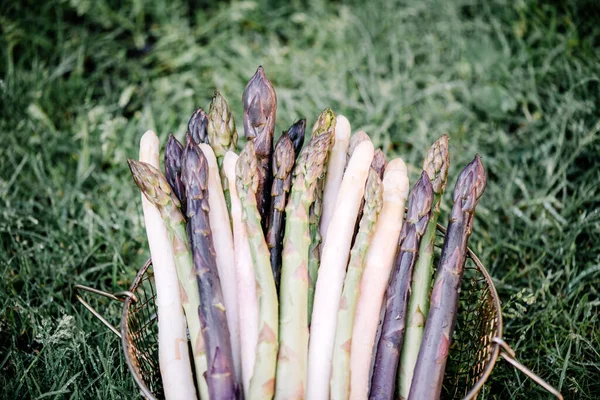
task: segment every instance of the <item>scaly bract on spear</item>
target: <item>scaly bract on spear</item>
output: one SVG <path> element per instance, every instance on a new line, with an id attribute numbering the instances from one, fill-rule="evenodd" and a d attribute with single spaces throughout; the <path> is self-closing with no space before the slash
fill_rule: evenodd
<path id="1" fill-rule="evenodd" d="M 258 184 L 257 173 L 257 163 L 253 141 L 248 141 L 236 164 L 236 186 L 242 207 L 243 216 L 256 277 L 258 301 L 258 340 L 253 374 L 250 383 L 248 399 L 269 399 L 273 397 L 275 388 L 275 380 L 278 346 L 278 324 L 278 304 L 277 293 L 270 264 L 269 251 L 262 230 L 255 195 Z"/>
<path id="2" fill-rule="evenodd" d="M 295 161 L 295 154 L 293 141 L 285 131 L 276 144 L 274 152 L 272 169 L 273 173 L 273 180 L 271 190 L 271 194 L 272 200 L 270 205 L 269 220 L 269 227 L 267 233 L 266 238 L 270 253 L 271 266 L 276 286 L 279 287 L 280 274 L 281 270 L 281 254 L 283 247 L 283 238 L 285 222 L 285 209 L 291 184 L 292 172 Z"/>
<path id="3" fill-rule="evenodd" d="M 284 239 L 280 288 L 280 345 L 278 357 L 276 388 L 276 399 L 299 399 L 305 397 L 307 364 L 308 338 L 308 261 L 310 241 L 308 215 L 310 206 L 314 201 L 315 186 L 322 175 L 325 161 L 333 140 L 332 121 L 329 119 L 328 129 L 324 129 L 322 134 L 313 137 L 301 152 L 296 164 L 290 196 L 286 208 L 286 221 Z"/>
<path id="4" fill-rule="evenodd" d="M 411 293 L 406 318 L 406 327 L 398 374 L 398 391 L 401 398 L 408 398 L 413 373 L 422 339 L 425 322 L 428 313 L 429 303 L 429 295 L 433 273 L 434 244 L 437 228 L 437 222 L 440 212 L 441 199 L 446 187 L 449 164 L 448 135 L 443 135 L 430 148 L 423 164 L 423 168 L 427 173 L 432 184 L 434 195 L 431 217 L 420 244 L 417 261 L 414 268 L 411 286 Z"/>
<path id="5" fill-rule="evenodd" d="M 413 188 L 409 196 L 407 216 L 400 235 L 399 250 L 386 294 L 385 314 L 380 338 L 377 348 L 369 398 L 389 400 L 393 398 L 400 352 L 404 335 L 406 313 L 410 288 L 411 277 L 419 246 L 420 240 L 426 229 L 430 215 L 433 198 L 433 189 L 427 173 L 423 171 L 420 178 Z"/>
<path id="6" fill-rule="evenodd" d="M 364 269 L 366 256 L 374 231 L 375 224 L 382 206 L 382 200 L 383 188 L 381 179 L 375 169 L 371 168 L 367 180 L 364 197 L 365 201 L 364 211 L 360 221 L 360 226 L 356 240 L 352 249 L 338 311 L 332 366 L 332 372 L 330 386 L 330 399 L 348 399 L 350 391 L 350 356 L 352 336 L 356 306 L 360 292 L 360 283 Z"/>
<path id="7" fill-rule="evenodd" d="M 183 154 L 182 171 L 182 180 L 185 186 L 187 198 L 187 205 L 186 212 L 188 220 L 187 230 L 192 250 L 194 265 L 194 271 L 198 285 L 200 296 L 200 303 L 199 314 L 206 346 L 207 362 L 207 370 L 206 377 L 209 387 L 210 397 L 216 399 L 236 399 L 240 394 L 241 388 L 235 377 L 230 335 L 224 303 L 222 290 L 217 267 L 210 223 L 209 224 L 208 181 L 209 167 L 206 159 L 199 147 L 192 140 L 188 140 Z"/>
<path id="8" fill-rule="evenodd" d="M 182 294 L 182 302 L 190 337 L 195 366 L 196 376 L 201 399 L 209 399 L 208 385 L 204 375 L 207 370 L 207 363 L 204 340 L 200 318 L 198 312 L 200 305 L 200 297 L 192 255 L 186 231 L 185 218 L 179 209 L 179 201 L 174 195 L 170 186 L 159 170 L 145 163 L 132 160 L 128 160 L 129 165 L 134 181 L 149 201 L 157 207 L 166 225 L 173 249 L 175 264 Z"/>
<path id="9" fill-rule="evenodd" d="M 242 97 L 244 116 L 243 120 L 245 136 L 249 141 L 253 140 L 258 164 L 258 187 L 256 191 L 256 198 L 258 209 L 262 219 L 263 229 L 266 233 L 269 207 L 271 180 L 271 158 L 273 150 L 273 138 L 275 125 L 277 101 L 275 91 L 271 83 L 267 78 L 261 65 L 248 83 Z"/>
<path id="10" fill-rule="evenodd" d="M 472 230 L 475 211 L 478 201 L 485 189 L 486 183 L 486 174 L 479 155 L 476 155 L 475 159 L 462 170 L 454 187 L 453 198 L 454 203 L 449 217 L 449 221 L 430 299 L 430 309 L 425 325 L 425 329 L 416 364 L 408 398 L 410 400 L 431 400 L 440 398 L 443 379 L 453 330 L 455 326 L 459 295 L 466 257 L 467 243 Z"/>

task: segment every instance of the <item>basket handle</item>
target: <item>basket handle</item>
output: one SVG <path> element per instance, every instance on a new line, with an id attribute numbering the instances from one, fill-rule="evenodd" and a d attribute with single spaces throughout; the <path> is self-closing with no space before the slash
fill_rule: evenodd
<path id="1" fill-rule="evenodd" d="M 123 303 L 127 297 L 129 298 L 136 303 L 137 299 L 134 293 L 127 291 L 117 292 L 113 294 L 84 285 L 76 284 L 74 286 L 76 293 L 88 292 L 114 300 Z M 98 319 L 116 335 L 121 339 L 121 333 L 110 323 L 93 307 L 78 294 L 75 295 L 76 299 L 94 315 Z"/>
<path id="2" fill-rule="evenodd" d="M 522 364 L 516 359 L 515 352 L 502 338 L 498 337 L 494 337 L 492 341 L 500 346 L 501 349 L 500 354 L 505 360 L 511 364 L 516 368 L 522 372 L 557 398 L 563 400 L 562 394 L 556 389 L 528 368 Z"/>

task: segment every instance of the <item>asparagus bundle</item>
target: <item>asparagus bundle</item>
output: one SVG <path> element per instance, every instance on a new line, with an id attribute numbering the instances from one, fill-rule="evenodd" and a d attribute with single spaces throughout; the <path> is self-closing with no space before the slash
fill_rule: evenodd
<path id="1" fill-rule="evenodd" d="M 278 357 L 276 399 L 305 398 L 308 339 L 308 272 L 307 268 L 310 242 L 308 219 L 309 209 L 314 200 L 316 184 L 323 171 L 325 161 L 333 139 L 332 131 L 334 120 L 322 119 L 325 133 L 313 137 L 306 147 L 302 150 L 294 170 L 294 178 L 289 200 L 286 207 L 286 221 L 282 259 L 280 291 L 280 345 Z"/>
<path id="2" fill-rule="evenodd" d="M 208 143 L 208 137 L 207 130 L 208 120 L 206 112 L 201 108 L 197 108 L 192 115 L 188 123 L 187 133 L 190 133 L 195 143 L 199 144 L 202 143 Z"/>
<path id="3" fill-rule="evenodd" d="M 396 262 L 386 294 L 386 307 L 380 340 L 377 349 L 369 399 L 392 399 L 394 394 L 397 368 L 404 335 L 406 313 L 412 273 L 421 237 L 425 231 L 429 219 L 433 197 L 433 189 L 427 173 L 423 171 L 421 176 L 413 188 L 409 196 L 407 216 L 400 235 L 399 251 L 396 258 Z"/>
<path id="4" fill-rule="evenodd" d="M 235 267 L 234 246 L 229 215 L 219 174 L 219 167 L 212 148 L 206 144 L 199 144 L 200 149 L 204 155 L 208 166 L 208 177 L 207 186 L 208 190 L 209 222 L 211 227 L 218 273 L 224 298 L 224 305 L 227 311 L 226 316 L 229 329 L 232 353 L 237 380 L 241 380 L 240 347 L 240 339 L 237 294 L 237 283 Z"/>
<path id="5" fill-rule="evenodd" d="M 183 151 L 183 147 L 179 141 L 171 134 L 169 134 L 164 156 L 165 168 L 165 176 L 174 193 L 181 205 L 182 213 L 185 213 L 185 189 L 181 180 L 181 160 Z M 155 164 L 154 166 L 158 168 Z"/>
<path id="6" fill-rule="evenodd" d="M 273 138 L 275 126 L 277 100 L 275 91 L 271 83 L 265 75 L 263 68 L 260 65 L 256 72 L 247 85 L 242 97 L 244 113 L 244 128 L 245 136 L 249 141 L 253 140 L 258 164 L 258 186 L 256 192 L 256 198 L 258 209 L 262 219 L 263 230 L 266 231 L 269 207 L 270 195 L 269 191 L 271 178 L 271 157 L 273 149 Z"/>
<path id="7" fill-rule="evenodd" d="M 398 378 L 399 393 L 401 398 L 408 398 L 412 377 L 422 339 L 424 326 L 429 306 L 429 291 L 433 274 L 433 252 L 441 201 L 446 186 L 449 163 L 448 144 L 448 136 L 443 134 L 431 147 L 424 161 L 423 168 L 427 173 L 432 184 L 434 195 L 431 216 L 425 233 L 422 237 L 417 260 L 412 277 L 411 292 L 407 314 L 405 336 L 401 356 Z"/>
<path id="8" fill-rule="evenodd" d="M 406 166 L 402 159 L 398 158 L 391 161 L 386 168 L 383 180 L 383 206 L 376 224 L 373 238 L 367 253 L 364 271 L 360 286 L 360 296 L 358 300 L 352 337 L 350 360 L 351 378 L 350 398 L 358 400 L 367 398 L 369 385 L 371 362 L 381 307 L 397 247 L 398 240 L 403 221 L 405 201 L 408 195 L 408 179 Z"/>
<path id="9" fill-rule="evenodd" d="M 477 154 L 475 159 L 462 170 L 455 185 L 453 196 L 454 203 L 452 209 L 433 288 L 431 295 L 431 306 L 425 327 L 423 339 L 419 352 L 408 399 L 419 400 L 438 399 L 441 392 L 442 384 L 452 333 L 454 329 L 458 304 L 459 291 L 463 273 L 468 239 L 471 233 L 476 205 L 486 186 L 486 175 L 480 158 Z"/>
<path id="10" fill-rule="evenodd" d="M 258 185 L 257 172 L 257 160 L 255 155 L 253 141 L 248 141 L 236 164 L 236 185 L 242 206 L 243 215 L 253 262 L 256 278 L 259 309 L 258 318 L 258 328 L 259 332 L 254 369 L 250 384 L 248 399 L 254 399 L 272 398 L 274 394 L 278 343 L 278 304 L 277 293 L 270 265 L 269 252 L 261 227 L 256 201 L 255 194 Z"/>
<path id="11" fill-rule="evenodd" d="M 360 220 L 360 228 L 354 245 L 351 251 L 351 256 L 345 280 L 339 308 L 337 315 L 337 322 L 332 367 L 332 374 L 330 386 L 330 399 L 348 399 L 350 390 L 350 352 L 355 312 L 359 294 L 359 285 L 364 269 L 366 254 L 373 236 L 375 224 L 382 206 L 382 195 L 383 189 L 381 179 L 376 171 L 371 167 L 366 185 L 365 194 L 365 206 L 363 215 Z"/>
<path id="12" fill-rule="evenodd" d="M 327 168 L 328 172 L 325 179 L 325 184 L 323 192 L 323 209 L 319 228 L 323 242 L 326 238 L 326 234 L 333 215 L 338 194 L 346 164 L 351 128 L 348 119 L 341 115 L 337 117 L 335 131 L 335 140 L 328 163 Z"/>
<path id="13" fill-rule="evenodd" d="M 155 277 L 157 295 L 156 300 L 157 310 L 161 317 L 158 322 L 159 326 L 158 335 L 159 365 L 166 399 L 195 399 L 195 391 L 187 347 L 186 326 L 182 306 L 179 286 L 173 254 L 173 244 L 169 239 L 166 226 L 157 207 L 141 194 L 144 217 Z M 159 142 L 158 138 L 153 131 L 147 131 L 142 137 L 140 144 L 140 161 L 148 163 L 157 169 L 159 168 L 159 158 L 158 154 Z"/>
<path id="14" fill-rule="evenodd" d="M 283 238 L 285 222 L 285 207 L 290 189 L 291 184 L 292 172 L 295 160 L 295 156 L 294 143 L 285 131 L 276 144 L 273 157 L 273 179 L 271 191 L 272 200 L 270 205 L 269 220 L 269 226 L 266 237 L 270 253 L 270 261 L 275 283 L 278 288 L 281 269 L 281 254 L 283 247 Z"/>
<path id="15" fill-rule="evenodd" d="M 238 314 L 240 334 L 240 352 L 243 387 L 245 396 L 249 396 L 250 382 L 254 368 L 258 338 L 258 306 L 256 288 L 256 278 L 246 228 L 243 222 L 242 207 L 236 186 L 236 164 L 239 156 L 229 150 L 224 157 L 223 169 L 228 182 L 231 199 L 231 217 L 233 229 L 235 263 L 237 284 Z"/>
<path id="16" fill-rule="evenodd" d="M 207 366 L 206 378 L 209 386 L 210 398 L 221 399 L 233 399 L 237 397 L 240 389 L 236 380 L 229 331 L 220 280 L 216 263 L 213 241 L 209 219 L 208 186 L 209 167 L 206 158 L 198 146 L 192 140 L 188 140 L 183 154 L 182 177 L 187 196 L 187 203 L 186 212 L 188 219 L 187 229 L 191 245 L 194 263 L 194 268 L 200 295 L 200 301 L 199 314 L 206 346 Z"/>
<path id="17" fill-rule="evenodd" d="M 353 153 L 343 178 L 339 193 L 333 218 L 328 229 L 328 236 L 323 248 L 320 271 L 315 294 L 313 314 L 311 321 L 311 336 L 309 346 L 309 359 L 307 397 L 311 399 L 324 399 L 328 398 L 332 355 L 336 321 L 335 316 L 338 309 L 348 257 L 358 211 L 364 192 L 366 181 L 374 153 L 373 144 L 368 140 L 358 145 Z"/>

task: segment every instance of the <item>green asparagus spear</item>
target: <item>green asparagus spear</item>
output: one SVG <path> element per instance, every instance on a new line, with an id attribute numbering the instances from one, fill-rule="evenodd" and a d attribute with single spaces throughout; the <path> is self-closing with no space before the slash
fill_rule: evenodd
<path id="1" fill-rule="evenodd" d="M 335 122 L 335 118 L 323 122 L 328 125 L 323 134 L 314 137 L 302 151 L 296 164 L 291 192 L 286 208 L 286 219 L 280 289 L 280 345 L 278 357 L 276 388 L 276 399 L 298 399 L 304 397 L 306 383 L 308 340 L 308 260 L 310 241 L 308 217 L 309 209 L 314 200 L 316 185 L 323 172 L 324 165 L 333 141 L 333 129 Z"/>
<path id="2" fill-rule="evenodd" d="M 359 231 L 354 245 L 351 251 L 351 255 L 338 311 L 330 387 L 330 399 L 348 399 L 350 392 L 350 352 L 355 312 L 360 290 L 360 284 L 365 264 L 366 255 L 374 233 L 374 227 L 383 203 L 383 188 L 381 179 L 378 172 L 374 168 L 370 169 L 366 184 L 365 193 L 365 205 L 361 219 Z"/>
<path id="3" fill-rule="evenodd" d="M 268 248 L 262 230 L 255 195 L 258 184 L 257 173 L 257 162 L 253 142 L 249 141 L 240 155 L 236 165 L 236 186 L 242 206 L 243 214 L 256 276 L 259 311 L 259 320 L 258 324 L 259 334 L 253 375 L 250 382 L 249 399 L 271 399 L 274 394 L 275 379 L 278 345 L 278 304 L 276 288 L 271 269 Z"/>
<path id="4" fill-rule="evenodd" d="M 466 257 L 467 242 L 472 231 L 475 209 L 479 199 L 485 190 L 486 182 L 486 174 L 478 154 L 474 160 L 463 169 L 458 178 L 454 189 L 453 196 L 454 203 L 449 218 L 449 222 L 431 296 L 431 303 L 420 348 L 408 398 L 410 400 L 431 400 L 440 398 L 443 379 L 453 330 L 455 326 L 459 295 Z"/>
<path id="5" fill-rule="evenodd" d="M 209 210 L 208 201 L 208 162 L 200 149 L 190 137 L 184 150 L 182 165 L 182 180 L 185 186 L 187 197 L 186 213 L 188 220 L 187 230 L 193 256 L 194 268 L 200 296 L 200 306 L 198 311 L 206 345 L 207 363 L 208 368 L 206 377 L 208 384 L 211 399 L 235 399 L 241 394 L 241 386 L 236 380 L 229 331 L 221 286 L 216 261 L 214 248 L 208 214 Z"/>
<path id="6" fill-rule="evenodd" d="M 279 284 L 281 269 L 281 254 L 283 247 L 283 238 L 285 222 L 285 209 L 291 184 L 292 172 L 295 160 L 294 143 L 285 131 L 276 144 L 273 157 L 273 181 L 271 191 L 272 201 L 271 201 L 269 217 L 269 227 L 266 238 L 270 253 L 271 266 L 277 289 Z"/>
<path id="7" fill-rule="evenodd" d="M 404 399 L 408 397 L 419 350 L 422 341 L 424 325 L 429 306 L 429 291 L 433 274 L 433 253 L 437 222 L 440 212 L 441 200 L 446 187 L 449 163 L 448 142 L 448 136 L 443 134 L 431 147 L 424 161 L 423 168 L 427 173 L 432 184 L 434 195 L 432 210 L 432 215 L 428 224 L 427 229 L 421 240 L 417 261 L 414 268 L 411 287 L 411 295 L 408 308 L 404 343 L 402 351 L 398 376 L 399 396 Z"/>
<path id="8" fill-rule="evenodd" d="M 191 135 L 195 143 L 199 144 L 202 143 L 208 143 L 207 127 L 208 123 L 207 115 L 202 108 L 197 108 L 191 117 L 188 123 L 188 128 L 187 130 Z"/>
<path id="9" fill-rule="evenodd" d="M 179 141 L 170 133 L 168 139 L 165 149 L 165 154 L 164 158 L 165 166 L 165 176 L 174 193 L 181 205 L 182 213 L 185 213 L 185 204 L 186 200 L 185 195 L 185 189 L 181 180 L 181 158 L 183 151 L 183 147 Z"/>
<path id="10" fill-rule="evenodd" d="M 333 147 L 335 139 L 335 128 L 337 120 L 334 114 L 330 109 L 326 109 L 319 117 L 313 128 L 312 137 L 331 132 L 332 140 L 325 159 L 322 176 L 318 178 L 315 188 L 314 201 L 309 210 L 309 230 L 311 241 L 309 250 L 308 269 L 309 277 L 308 300 L 308 320 L 310 324 L 314 300 L 315 289 L 320 261 L 322 238 L 319 228 L 322 213 L 323 201 L 323 193 L 329 155 Z M 329 126 L 333 127 L 330 129 L 326 128 Z"/>
<path id="11" fill-rule="evenodd" d="M 256 193 L 256 197 L 258 208 L 263 224 L 263 231 L 267 231 L 267 223 L 269 208 L 271 180 L 271 158 L 273 150 L 273 138 L 275 126 L 277 100 L 275 91 L 271 83 L 267 78 L 262 67 L 260 65 L 256 72 L 247 85 L 243 94 L 244 124 L 244 131 L 247 139 L 254 142 L 255 150 L 258 161 L 258 187 Z"/>
<path id="12" fill-rule="evenodd" d="M 190 248 L 187 237 L 185 219 L 179 208 L 179 201 L 174 195 L 170 186 L 159 170 L 148 164 L 129 159 L 128 162 L 134 181 L 149 201 L 157 207 L 166 225 L 170 239 L 173 244 L 175 264 L 179 281 L 181 286 L 182 302 L 190 336 L 195 366 L 197 381 L 201 399 L 209 399 L 208 385 L 204 375 L 207 370 L 207 363 L 204 340 L 198 312 L 200 305 L 200 297 Z"/>

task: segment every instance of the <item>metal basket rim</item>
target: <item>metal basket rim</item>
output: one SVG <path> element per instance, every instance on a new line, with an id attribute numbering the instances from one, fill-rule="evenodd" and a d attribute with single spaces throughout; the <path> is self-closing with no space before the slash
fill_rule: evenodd
<path id="1" fill-rule="evenodd" d="M 124 303 L 121 321 L 121 339 L 124 353 L 127 365 L 136 383 L 140 389 L 144 397 L 150 400 L 157 400 L 141 378 L 139 371 L 134 364 L 131 358 L 130 348 L 131 346 L 127 339 L 129 331 L 127 320 L 131 303 L 135 302 L 135 298 L 128 297 Z M 495 337 L 502 338 L 503 330 L 503 325 L 501 307 L 501 303 L 491 276 L 476 254 L 467 246 L 467 257 L 471 259 L 476 265 L 478 271 L 482 273 L 489 289 L 493 302 L 497 321 Z M 483 372 L 477 381 L 464 398 L 464 400 L 474 399 L 489 377 L 497 361 L 500 351 L 500 346 L 497 342 L 492 342 L 490 355 Z M 149 258 L 141 268 L 130 286 L 129 290 L 134 293 L 151 264 L 151 258 Z M 447 229 L 438 223 L 436 229 L 444 235 Z"/>

